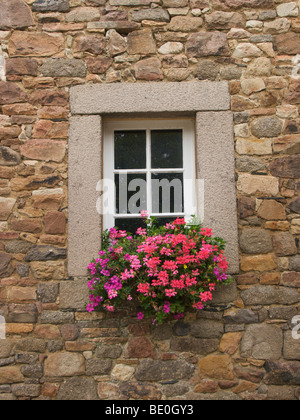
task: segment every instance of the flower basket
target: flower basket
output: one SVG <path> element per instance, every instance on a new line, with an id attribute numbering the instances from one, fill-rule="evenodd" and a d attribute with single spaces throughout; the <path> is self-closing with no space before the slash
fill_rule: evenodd
<path id="1" fill-rule="evenodd" d="M 213 237 L 211 229 L 203 228 L 194 216 L 188 223 L 183 219 L 179 218 L 163 226 L 158 226 L 157 219 L 148 216 L 142 212 L 146 228 L 139 228 L 134 236 L 127 232 L 113 228 L 103 233 L 103 245 L 98 258 L 93 260 L 88 267 L 90 274 L 88 285 L 90 292 L 90 302 L 87 306 L 87 311 L 91 312 L 97 309 L 113 312 L 124 306 L 124 302 L 131 306 L 137 302 L 142 309 L 138 311 L 137 318 L 142 319 L 146 316 L 152 317 L 153 322 L 163 323 L 171 315 L 176 319 L 182 318 L 186 312 L 192 309 L 197 311 L 201 310 L 212 301 L 213 297 L 212 293 L 218 285 L 231 282 L 232 278 L 227 274 L 228 264 L 224 255 L 225 243 L 221 238 Z"/>

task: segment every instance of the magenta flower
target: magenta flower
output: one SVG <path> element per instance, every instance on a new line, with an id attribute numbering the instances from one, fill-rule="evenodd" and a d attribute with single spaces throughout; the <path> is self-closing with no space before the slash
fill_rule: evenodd
<path id="1" fill-rule="evenodd" d="M 144 314 L 141 312 L 140 311 L 137 315 L 137 317 L 140 321 L 141 320 L 144 318 Z"/>

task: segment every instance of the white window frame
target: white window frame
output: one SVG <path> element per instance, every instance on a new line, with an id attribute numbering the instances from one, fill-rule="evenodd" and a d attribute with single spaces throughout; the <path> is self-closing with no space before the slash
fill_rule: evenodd
<path id="1" fill-rule="evenodd" d="M 195 142 L 195 132 L 194 127 L 195 123 L 193 118 L 186 118 L 184 119 L 144 119 L 138 120 L 134 119 L 126 120 L 121 120 L 113 119 L 104 121 L 103 163 L 104 175 L 104 180 L 114 181 L 114 174 L 137 174 L 146 173 L 147 181 L 147 208 L 148 214 L 152 216 L 169 217 L 183 217 L 189 220 L 191 216 L 197 214 L 196 205 L 196 189 L 195 185 L 196 169 Z M 151 177 L 151 173 L 183 173 L 184 212 L 180 213 L 152 213 L 152 202 Z M 146 169 L 131 170 L 114 170 L 114 131 L 146 130 Z M 151 130 L 161 130 L 178 129 L 182 130 L 183 138 L 183 168 L 151 169 Z M 113 192 L 109 190 L 108 199 L 108 205 L 109 213 L 103 209 L 103 229 L 108 229 L 114 226 L 116 218 L 139 218 L 141 214 L 117 214 L 113 211 L 115 208 L 115 186 Z"/>

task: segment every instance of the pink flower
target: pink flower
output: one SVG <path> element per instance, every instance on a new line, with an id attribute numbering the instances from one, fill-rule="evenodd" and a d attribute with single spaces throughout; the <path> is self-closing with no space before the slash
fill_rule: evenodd
<path id="1" fill-rule="evenodd" d="M 147 296 L 148 295 L 150 286 L 149 283 L 140 283 L 138 286 L 137 291 L 141 293 L 145 296 Z"/>
<path id="2" fill-rule="evenodd" d="M 91 303 L 89 303 L 88 305 L 87 303 L 86 310 L 91 313 L 92 312 L 94 311 L 94 305 Z"/>
<path id="3" fill-rule="evenodd" d="M 177 292 L 176 293 L 175 289 L 165 289 L 165 295 L 168 297 L 176 296 Z"/>
<path id="4" fill-rule="evenodd" d="M 141 312 L 140 311 L 137 315 L 137 317 L 140 321 L 141 320 L 144 318 L 144 314 Z"/>
<path id="5" fill-rule="evenodd" d="M 141 217 L 143 218 L 147 218 L 149 215 L 147 211 L 148 210 L 142 210 L 141 213 Z"/>

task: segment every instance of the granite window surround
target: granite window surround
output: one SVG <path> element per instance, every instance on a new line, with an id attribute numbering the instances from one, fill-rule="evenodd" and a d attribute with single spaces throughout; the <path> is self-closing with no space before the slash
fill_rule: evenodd
<path id="1" fill-rule="evenodd" d="M 231 274 L 239 273 L 239 256 L 235 175 L 233 116 L 230 110 L 230 96 L 227 82 L 218 82 L 201 81 L 197 82 L 159 82 L 85 85 L 75 86 L 70 89 L 70 97 L 71 113 L 69 135 L 69 190 L 68 217 L 69 221 L 68 232 L 68 275 L 74 277 L 87 276 L 87 266 L 93 257 L 97 257 L 101 244 L 102 217 L 97 211 L 96 204 L 100 194 L 96 186 L 103 176 L 103 118 L 108 117 L 145 118 L 156 117 L 174 118 L 187 115 L 195 117 L 195 127 L 196 178 L 204 180 L 204 225 L 213 229 L 214 235 L 221 236 L 227 241 L 226 254 L 229 261 Z"/>

